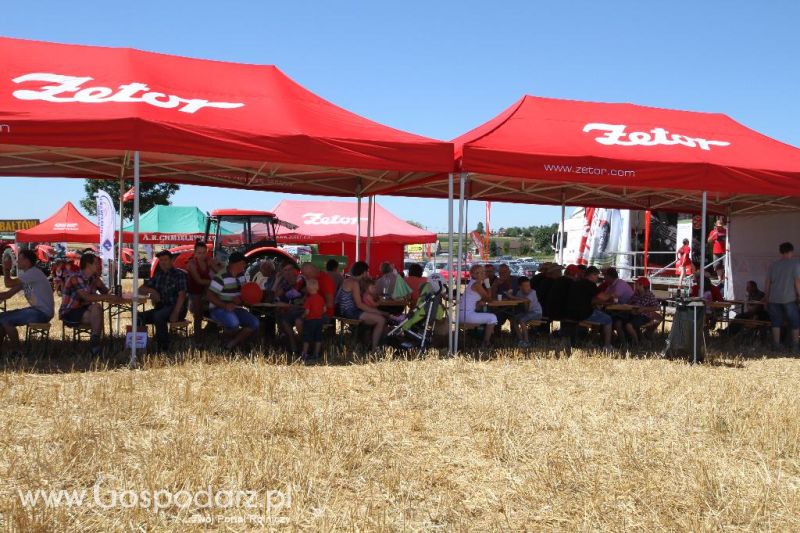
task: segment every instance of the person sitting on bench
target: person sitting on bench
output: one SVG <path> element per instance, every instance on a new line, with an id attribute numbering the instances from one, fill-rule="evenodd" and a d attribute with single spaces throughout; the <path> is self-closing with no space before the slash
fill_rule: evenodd
<path id="1" fill-rule="evenodd" d="M 625 322 L 625 332 L 633 343 L 639 342 L 639 331 L 641 330 L 645 336 L 650 336 L 662 321 L 662 317 L 655 309 L 660 307 L 660 302 L 651 289 L 649 278 L 641 277 L 636 280 L 634 289 L 634 293 L 629 302 L 630 305 L 645 309 L 643 313 L 629 315 Z"/>
<path id="2" fill-rule="evenodd" d="M 517 298 L 523 298 L 526 305 L 525 311 L 514 315 L 512 323 L 517 336 L 519 347 L 529 347 L 529 332 L 528 323 L 531 321 L 539 321 L 542 317 L 542 308 L 538 300 L 536 292 L 532 289 L 530 279 L 524 276 L 522 276 L 517 279 L 518 288 L 516 294 Z"/>
<path id="3" fill-rule="evenodd" d="M 91 327 L 90 344 L 91 356 L 100 355 L 101 349 L 99 342 L 103 329 L 103 310 L 100 302 L 121 303 L 125 302 L 122 298 L 111 294 L 97 274 L 98 263 L 94 254 L 85 252 L 80 259 L 78 272 L 68 278 L 64 284 L 62 301 L 59 311 L 59 318 L 69 327 L 87 326 Z"/>
<path id="4" fill-rule="evenodd" d="M 241 287 L 246 281 L 245 273 L 246 265 L 246 257 L 240 252 L 233 252 L 229 258 L 227 267 L 218 273 L 211 281 L 207 295 L 210 305 L 210 315 L 212 319 L 222 325 L 224 331 L 236 334 L 225 345 L 226 349 L 231 350 L 239 345 L 259 329 L 259 319 L 241 306 Z"/>
<path id="5" fill-rule="evenodd" d="M 0 293 L 0 301 L 7 300 L 22 290 L 30 307 L 0 313 L 0 345 L 7 335 L 11 344 L 12 352 L 19 352 L 20 347 L 17 327 L 33 323 L 49 323 L 54 314 L 54 300 L 51 285 L 45 274 L 35 266 L 37 259 L 36 255 L 32 250 L 24 249 L 19 251 L 17 268 L 18 278 L 11 278 L 11 271 L 13 266 L 11 256 L 5 256 L 3 262 L 3 270 L 4 282 L 8 290 Z"/>
<path id="6" fill-rule="evenodd" d="M 340 289 L 336 295 L 335 304 L 339 316 L 346 319 L 359 320 L 363 325 L 372 326 L 371 346 L 374 350 L 378 347 L 390 314 L 370 307 L 364 303 L 361 287 L 361 281 L 369 278 L 369 267 L 367 263 L 362 261 L 357 261 L 352 265 L 349 277 L 345 278 Z"/>
<path id="7" fill-rule="evenodd" d="M 586 270 L 584 278 L 576 280 L 571 284 L 567 298 L 566 312 L 568 317 L 578 322 L 587 322 L 601 327 L 602 333 L 604 350 L 611 350 L 612 317 L 596 308 L 594 306 L 608 303 L 613 300 L 613 295 L 606 293 L 601 293 L 597 284 L 600 272 L 596 267 L 592 266 Z"/>
<path id="8" fill-rule="evenodd" d="M 479 264 L 475 264 L 470 269 L 470 275 L 472 279 L 465 289 L 459 312 L 462 324 L 484 325 L 484 331 L 482 343 L 482 347 L 487 348 L 491 346 L 491 338 L 494 332 L 495 327 L 498 323 L 498 318 L 494 313 L 478 311 L 478 307 L 492 300 L 490 284 L 483 266 Z"/>
<path id="9" fill-rule="evenodd" d="M 162 250 L 155 255 L 158 260 L 158 267 L 153 277 L 145 281 L 139 290 L 140 294 L 149 295 L 155 307 L 139 315 L 141 324 L 155 324 L 155 338 L 158 350 L 162 352 L 169 352 L 170 342 L 168 323 L 174 323 L 185 319 L 187 312 L 187 274 L 173 266 L 173 254 L 167 250 Z"/>

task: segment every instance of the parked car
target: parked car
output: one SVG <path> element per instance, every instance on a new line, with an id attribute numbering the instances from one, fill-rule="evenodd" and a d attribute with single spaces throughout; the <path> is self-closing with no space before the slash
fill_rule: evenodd
<path id="1" fill-rule="evenodd" d="M 535 275 L 539 267 L 539 263 L 535 262 L 523 262 L 518 265 L 518 276 L 525 276 L 531 278 Z"/>
<path id="2" fill-rule="evenodd" d="M 448 262 L 446 261 L 436 260 L 438 261 L 430 261 L 424 266 L 423 275 L 427 277 L 434 273 L 438 273 L 442 275 L 445 280 L 449 280 L 451 275 L 451 274 L 455 275 L 455 269 L 451 272 L 448 271 Z M 454 276 L 463 282 L 469 279 L 469 269 L 465 262 L 462 266 L 461 276 Z M 456 266 L 456 261 L 454 261 L 454 269 Z"/>

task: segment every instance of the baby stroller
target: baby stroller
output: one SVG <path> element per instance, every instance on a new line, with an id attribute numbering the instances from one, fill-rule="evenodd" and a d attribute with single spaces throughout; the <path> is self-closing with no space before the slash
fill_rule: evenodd
<path id="1" fill-rule="evenodd" d="M 420 293 L 415 306 L 402 321 L 398 324 L 388 333 L 388 337 L 395 340 L 398 349 L 410 350 L 418 347 L 421 354 L 427 349 L 437 321 L 442 320 L 445 316 L 446 311 L 442 300 L 446 295 L 446 285 L 440 274 L 432 274 L 420 288 Z"/>

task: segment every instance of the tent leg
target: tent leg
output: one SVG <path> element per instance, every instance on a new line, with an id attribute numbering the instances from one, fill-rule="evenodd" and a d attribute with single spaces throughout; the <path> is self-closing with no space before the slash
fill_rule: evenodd
<path id="1" fill-rule="evenodd" d="M 366 262 L 369 264 L 371 260 L 371 242 L 372 232 L 373 216 L 374 196 L 368 196 L 368 203 L 367 207 L 368 211 L 367 215 L 367 225 L 366 248 L 366 254 L 365 252 Z"/>
<path id="2" fill-rule="evenodd" d="M 723 261 L 725 277 L 724 284 L 724 298 L 727 300 L 734 300 L 736 296 L 734 286 L 731 252 L 732 243 L 731 234 L 732 223 L 731 218 L 732 210 L 729 208 L 726 215 L 727 234 L 726 241 L 726 249 L 725 256 Z"/>
<path id="3" fill-rule="evenodd" d="M 132 219 L 133 217 L 133 256 L 132 281 L 133 285 L 132 298 L 132 328 L 133 336 L 131 347 L 130 365 L 133 366 L 137 364 L 136 341 L 138 330 L 138 296 L 139 270 L 138 266 L 139 228 L 140 192 L 140 154 L 138 150 L 134 154 L 134 201 Z"/>
<path id="4" fill-rule="evenodd" d="M 565 222 L 565 210 L 566 208 L 565 203 L 562 199 L 561 210 L 561 224 L 559 233 L 558 237 L 559 257 L 559 264 L 563 265 L 564 261 L 564 244 Z"/>
<path id="5" fill-rule="evenodd" d="M 361 197 L 360 193 L 357 197 L 357 216 L 356 233 L 355 260 L 356 262 L 360 261 L 360 251 L 361 229 Z"/>
<path id="6" fill-rule="evenodd" d="M 124 176 L 124 167 L 120 179 L 119 213 L 119 225 L 118 250 L 116 272 L 116 286 L 119 287 L 119 292 L 121 292 L 123 262 L 123 244 L 124 204 L 123 200 L 125 191 L 124 188 L 125 181 Z M 121 314 L 118 314 L 116 328 L 118 334 L 121 329 Z M 113 327 L 110 323 L 109 328 Z"/>
<path id="7" fill-rule="evenodd" d="M 459 197 L 458 230 L 458 255 L 457 268 L 454 274 L 451 268 L 451 278 L 455 278 L 456 296 L 456 317 L 454 333 L 454 344 L 457 351 L 460 333 L 459 327 L 460 325 L 460 311 L 461 295 L 460 284 L 463 244 L 464 230 L 465 223 L 464 216 L 464 204 L 465 188 L 467 173 L 460 173 L 459 188 L 460 192 Z"/>
<path id="8" fill-rule="evenodd" d="M 707 192 L 704 191 L 702 195 L 702 207 L 701 214 L 702 218 L 701 225 L 701 241 L 700 277 L 698 295 L 702 299 L 705 293 L 705 279 L 706 247 L 707 215 Z M 695 310 L 694 340 L 693 351 L 693 363 L 697 364 L 697 346 L 696 342 L 698 325 Z M 704 324 L 704 320 L 700 320 L 700 327 L 703 328 Z M 705 316 L 705 307 L 703 307 L 703 319 Z"/>
<path id="9" fill-rule="evenodd" d="M 452 272 L 452 252 L 454 244 L 453 224 L 454 183 L 454 174 L 449 172 L 448 179 L 448 271 Z M 454 338 L 452 304 L 451 310 L 447 315 L 448 319 L 448 355 L 452 355 L 455 353 L 453 343 Z M 453 283 L 452 276 L 448 276 L 448 301 L 453 304 Z M 435 254 L 434 256 L 434 269 L 435 267 Z"/>

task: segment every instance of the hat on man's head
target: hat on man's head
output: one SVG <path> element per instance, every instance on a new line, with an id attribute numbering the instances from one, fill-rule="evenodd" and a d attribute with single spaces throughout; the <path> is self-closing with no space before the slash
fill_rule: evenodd
<path id="1" fill-rule="evenodd" d="M 644 288 L 648 290 L 649 290 L 651 286 L 650 281 L 648 278 L 644 277 L 639 277 L 641 278 L 637 278 L 636 283 L 640 285 Z"/>
<path id="2" fill-rule="evenodd" d="M 235 252 L 231 253 L 228 259 L 228 263 L 230 264 L 242 262 L 247 262 L 247 260 L 245 256 L 242 252 Z"/>
<path id="3" fill-rule="evenodd" d="M 576 276 L 580 274 L 580 268 L 575 264 L 571 264 L 566 267 L 565 274 L 568 275 L 572 276 Z"/>

